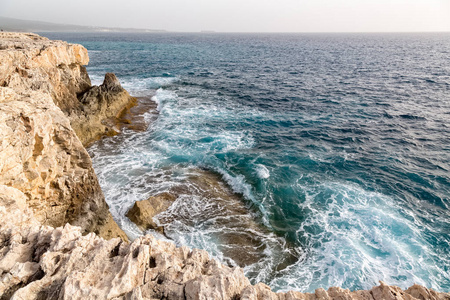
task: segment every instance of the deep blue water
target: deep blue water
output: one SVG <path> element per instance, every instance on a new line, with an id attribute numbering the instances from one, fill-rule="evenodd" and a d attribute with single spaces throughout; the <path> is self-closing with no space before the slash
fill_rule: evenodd
<path id="1" fill-rule="evenodd" d="M 176 181 L 176 176 L 165 176 L 167 170 L 177 173 L 194 166 L 218 172 L 253 212 L 255 219 L 292 247 L 298 248 L 299 259 L 279 271 L 269 259 L 244 269 L 253 281 L 262 280 L 276 290 L 293 289 L 310 292 L 319 287 L 340 286 L 351 289 L 370 288 L 381 280 L 404 288 L 417 283 L 445 292 L 450 291 L 450 74 L 450 34 L 110 34 L 46 34 L 50 37 L 81 43 L 89 50 L 90 60 L 88 71 L 95 84 L 100 83 L 105 72 L 114 72 L 134 96 L 152 96 L 158 104 L 159 115 L 146 132 L 126 134 L 121 140 L 127 147 L 114 148 L 114 138 L 105 146 L 93 147 L 93 163 L 114 216 L 131 235 L 138 233 L 123 215 L 135 201 L 165 190 Z M 207 224 L 188 225 L 179 223 L 172 225 L 172 237 L 177 243 L 206 249 L 220 259 L 224 259 Z M 279 254 L 268 246 L 266 250 L 274 256 Z M 193 204 L 190 213 L 200 208 Z"/>

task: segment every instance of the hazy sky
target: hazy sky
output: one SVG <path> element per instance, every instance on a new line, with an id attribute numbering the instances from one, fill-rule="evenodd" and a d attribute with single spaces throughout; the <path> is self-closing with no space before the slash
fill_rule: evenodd
<path id="1" fill-rule="evenodd" d="M 210 30 L 230 32 L 339 32 L 420 31 L 450 31 L 450 0 L 146 0 L 0 0 L 0 16 L 69 24 L 115 27 L 127 27 L 157 29 L 164 29 L 174 31 L 191 31 Z"/>

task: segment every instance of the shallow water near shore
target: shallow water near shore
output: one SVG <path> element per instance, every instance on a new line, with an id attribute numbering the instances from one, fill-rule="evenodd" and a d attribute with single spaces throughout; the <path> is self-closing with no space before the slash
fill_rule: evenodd
<path id="1" fill-rule="evenodd" d="M 174 192 L 179 196 L 173 207 L 158 217 L 159 223 L 167 225 L 167 235 L 178 244 L 205 249 L 224 263 L 242 265 L 252 282 L 263 281 L 277 291 L 295 290 L 310 292 L 319 287 L 339 286 L 351 289 L 369 289 L 381 280 L 405 288 L 416 283 L 445 292 L 450 291 L 450 220 L 448 212 L 450 200 L 450 34 L 121 34 L 42 34 L 49 37 L 82 44 L 89 50 L 90 60 L 88 71 L 94 83 L 101 83 L 105 72 L 114 72 L 130 93 L 156 103 L 156 109 L 150 107 L 143 117 L 148 127 L 124 128 L 121 135 L 98 142 L 88 150 L 114 218 L 131 237 L 142 234 L 124 215 L 134 202 L 165 191 Z M 242 245 L 248 248 L 242 256 Z"/>

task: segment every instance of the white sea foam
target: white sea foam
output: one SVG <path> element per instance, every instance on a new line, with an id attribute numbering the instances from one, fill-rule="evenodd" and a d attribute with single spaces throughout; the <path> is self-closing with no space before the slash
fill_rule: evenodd
<path id="1" fill-rule="evenodd" d="M 97 86 L 102 84 L 104 79 L 104 75 L 95 74 L 95 73 L 93 74 L 89 74 L 89 75 L 91 82 L 92 85 L 97 85 Z"/>
<path id="2" fill-rule="evenodd" d="M 153 101 L 157 103 L 157 109 L 161 114 L 164 105 L 166 102 L 175 101 L 176 101 L 178 96 L 177 95 L 176 93 L 168 90 L 162 89 L 164 88 L 159 88 L 156 92 L 154 96 L 152 98 Z"/>
<path id="3" fill-rule="evenodd" d="M 229 185 L 235 193 L 239 193 L 244 195 L 247 199 L 251 199 L 254 200 L 254 197 L 251 191 L 251 185 L 250 185 L 245 181 L 245 177 L 242 175 L 234 175 L 236 176 L 231 175 L 224 170 L 220 169 L 217 169 L 218 172 L 221 173 L 223 178 Z"/>
<path id="4" fill-rule="evenodd" d="M 156 102 L 160 116 L 154 128 L 162 138 L 158 142 L 159 148 L 163 148 L 173 153 L 183 153 L 183 155 L 202 156 L 216 152 L 225 152 L 251 148 L 254 144 L 254 140 L 250 133 L 244 131 L 230 129 L 221 131 L 211 127 L 202 127 L 198 124 L 207 123 L 212 124 L 217 121 L 220 122 L 224 120 L 237 117 L 229 109 L 209 103 L 200 102 L 199 99 L 185 99 L 181 98 L 173 91 L 160 88 L 156 92 L 152 99 Z"/>
<path id="5" fill-rule="evenodd" d="M 372 288 L 380 279 L 405 288 L 415 282 L 438 288 L 440 276 L 449 276 L 428 261 L 435 254 L 423 239 L 418 221 L 396 205 L 397 201 L 378 193 L 365 191 L 355 186 L 334 182 L 324 182 L 313 185 L 304 183 L 307 178 L 300 178 L 294 188 L 306 194 L 304 201 L 297 203 L 298 209 L 306 218 L 296 231 L 308 251 L 302 254 L 300 246 L 292 247 L 283 246 L 278 236 L 268 234 L 264 239 L 266 258 L 245 268 L 245 272 L 256 281 L 268 282 L 275 290 L 294 289 L 310 292 L 319 287 L 347 285 L 362 282 L 361 288 Z M 125 216 L 127 210 L 137 201 L 180 185 L 190 164 L 206 166 L 218 172 L 234 192 L 241 194 L 258 207 L 265 225 L 271 228 L 266 207 L 269 203 L 261 204 L 243 174 L 232 172 L 226 162 L 218 160 L 214 155 L 253 148 L 254 142 L 251 133 L 229 128 L 222 130 L 198 126 L 203 122 L 211 124 L 225 120 L 241 120 L 253 112 L 234 110 L 215 103 L 205 103 L 199 99 L 183 99 L 172 91 L 160 87 L 153 98 L 158 104 L 159 116 L 147 133 L 127 133 L 105 140 L 99 150 L 96 144 L 90 153 L 99 153 L 93 160 L 101 184 L 114 217 L 132 238 L 142 233 Z M 205 223 L 185 223 L 182 216 L 186 215 L 193 219 L 201 220 L 206 211 L 216 209 L 208 206 L 198 197 L 187 196 L 179 198 L 169 211 L 157 217 L 158 221 L 174 215 L 178 216 L 174 222 L 166 224 L 168 231 L 177 243 L 205 249 L 217 258 L 227 262 L 214 237 L 218 228 L 207 227 Z M 294 251 L 298 261 L 275 273 L 273 268 L 279 263 L 278 258 L 283 251 Z M 265 165 L 254 163 L 254 174 L 260 179 L 270 180 L 271 174 Z M 420 278 L 429 278 L 428 283 Z M 224 232 L 232 229 L 220 228 Z"/>
<path id="6" fill-rule="evenodd" d="M 256 173 L 258 177 L 258 178 L 262 179 L 266 179 L 270 177 L 270 173 L 268 169 L 264 165 L 260 164 L 259 163 L 256 167 Z"/>
<path id="7" fill-rule="evenodd" d="M 152 93 L 155 89 L 169 85 L 179 80 L 175 77 L 148 77 L 146 78 L 130 78 L 132 79 L 125 78 L 121 79 L 122 86 L 127 90 L 134 96 L 147 96 Z"/>
<path id="8" fill-rule="evenodd" d="M 431 257 L 426 243 L 419 231 L 413 230 L 417 226 L 405 217 L 392 199 L 381 194 L 363 191 L 359 187 L 330 182 L 320 184 L 314 187 L 303 185 L 299 183 L 299 187 L 307 192 L 307 199 L 302 203 L 298 203 L 300 211 L 308 211 L 307 217 L 298 230 L 298 235 L 308 241 L 310 252 L 308 258 L 303 262 L 290 267 L 288 271 L 283 271 L 279 278 L 272 280 L 271 286 L 281 290 L 286 290 L 286 286 L 303 291 L 310 291 L 321 286 L 344 286 L 352 282 L 361 282 L 360 288 L 369 289 L 381 280 L 406 288 L 414 283 L 425 284 L 432 287 L 438 286 L 435 267 L 424 270 L 422 264 Z M 330 193 L 330 198 L 324 203 L 317 202 L 320 193 Z M 426 283 L 420 278 L 431 278 L 430 282 Z"/>
<path id="9" fill-rule="evenodd" d="M 154 90 L 163 87 L 165 87 L 179 80 L 175 77 L 153 77 L 139 78 L 135 77 L 129 78 L 125 76 L 117 76 L 122 86 L 133 96 L 137 97 L 148 96 L 154 93 Z M 105 74 L 97 72 L 90 72 L 89 76 L 91 80 L 92 85 L 101 85 L 103 82 Z"/>

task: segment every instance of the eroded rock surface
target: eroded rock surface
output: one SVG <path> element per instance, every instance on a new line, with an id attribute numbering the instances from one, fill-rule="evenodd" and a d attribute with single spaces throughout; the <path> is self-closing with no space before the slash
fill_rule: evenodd
<path id="1" fill-rule="evenodd" d="M 88 62 L 87 50 L 83 47 L 59 41 L 52 41 L 34 34 L 12 33 L 0 33 L 0 87 L 0 116 L 0 183 L 20 190 L 27 198 L 27 204 L 35 213 L 36 219 L 43 224 L 57 227 L 69 223 L 80 226 L 83 232 L 95 232 L 106 238 L 121 236 L 126 241 L 126 236 L 113 220 L 99 185 L 89 156 L 72 128 L 68 117 L 83 105 L 77 98 L 77 91 L 90 90 L 90 81 L 85 69 L 82 65 Z"/>
<path id="2" fill-rule="evenodd" d="M 43 224 L 50 225 L 55 227 L 70 223 L 80 226 L 84 232 L 95 232 L 106 238 L 120 236 L 126 240 L 126 236 L 113 220 L 94 172 L 90 157 L 73 131 L 67 118 L 53 102 L 49 94 L 31 91 L 28 95 L 24 90 L 20 95 L 10 88 L 0 88 L 0 184 L 16 188 L 27 196 L 27 204 L 35 213 L 36 219 Z"/>
<path id="3" fill-rule="evenodd" d="M 9 87 L 18 91 L 22 90 L 29 91 L 39 91 L 49 94 L 55 103 L 69 119 L 72 127 L 83 144 L 87 145 L 105 135 L 110 135 L 117 132 L 111 119 L 117 118 L 122 112 L 136 103 L 136 99 L 132 97 L 121 86 L 114 74 L 107 74 L 104 82 L 100 87 L 92 85 L 85 67 L 89 61 L 88 52 L 83 46 L 59 41 L 53 41 L 35 34 L 27 33 L 18 33 L 0 32 L 0 86 Z"/>
<path id="4" fill-rule="evenodd" d="M 139 238 L 131 244 L 124 243 L 118 238 L 107 241 L 93 234 L 82 236 L 80 228 L 69 225 L 55 229 L 41 224 L 33 218 L 32 211 L 25 207 L 26 197 L 19 191 L 10 187 L 0 186 L 0 225 L 2 229 L 0 235 L 0 294 L 7 298 L 16 299 L 230 299 L 237 298 L 242 290 L 250 284 L 241 269 L 222 266 L 215 260 L 210 259 L 205 250 L 191 250 L 185 247 L 177 248 L 172 243 L 160 241 L 149 235 Z"/>
<path id="5" fill-rule="evenodd" d="M 274 293 L 264 284 L 251 285 L 239 267 L 232 268 L 225 266 L 210 258 L 205 251 L 183 247 L 178 248 L 172 243 L 159 240 L 150 235 L 142 236 L 129 245 L 117 238 L 106 241 L 93 233 L 83 236 L 80 228 L 67 224 L 63 227 L 54 228 L 42 225 L 34 218 L 32 210 L 26 207 L 27 197 L 17 189 L 0 185 L 0 291 L 1 299 L 240 299 L 244 300 L 269 299 L 279 300 L 302 299 L 314 300 L 341 299 L 382 300 L 406 299 L 410 300 L 419 299 L 450 299 L 450 294 L 440 293 L 415 285 L 406 290 L 382 284 L 369 291 L 358 291 L 352 292 L 340 288 L 318 289 L 312 294 L 296 292 Z"/>

